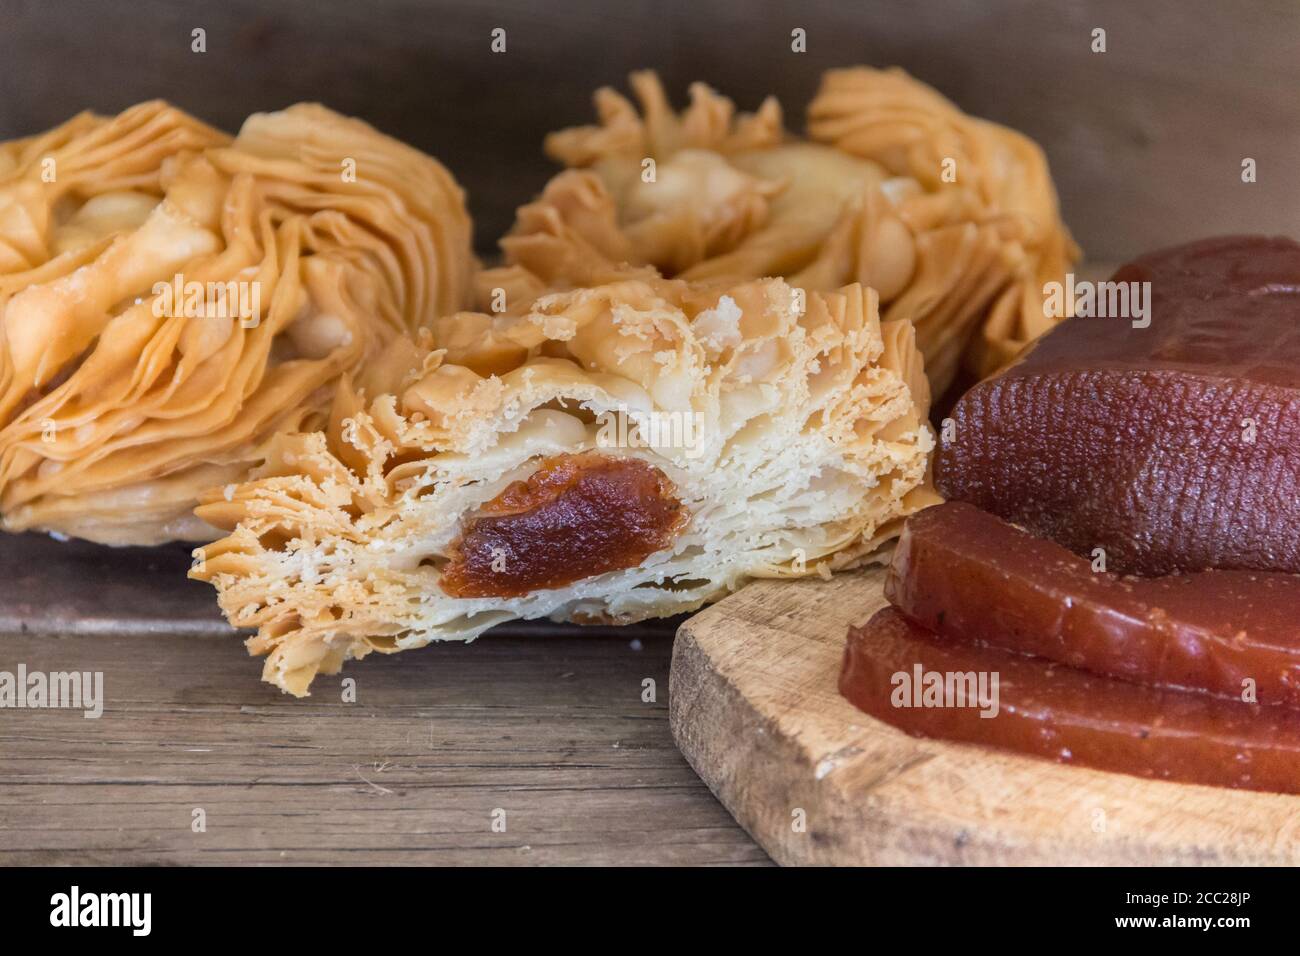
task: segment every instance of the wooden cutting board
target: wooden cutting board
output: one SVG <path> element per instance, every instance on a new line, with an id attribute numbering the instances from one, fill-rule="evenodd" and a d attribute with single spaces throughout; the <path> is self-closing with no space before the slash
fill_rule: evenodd
<path id="1" fill-rule="evenodd" d="M 736 819 L 775 860 L 783 864 L 1081 864 L 1085 865 L 1288 864 L 1300 863 L 1300 797 L 1158 782 L 1022 757 L 974 746 L 914 738 L 867 716 L 838 695 L 837 678 L 848 625 L 862 623 L 884 604 L 882 568 L 820 580 L 757 582 L 688 620 L 678 631 L 671 668 L 670 723 L 682 753 Z"/>

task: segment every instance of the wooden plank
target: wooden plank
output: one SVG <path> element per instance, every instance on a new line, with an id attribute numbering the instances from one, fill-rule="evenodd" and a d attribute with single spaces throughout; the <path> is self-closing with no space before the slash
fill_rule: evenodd
<path id="1" fill-rule="evenodd" d="M 1159 782 L 1052 763 L 977 747 L 914 738 L 870 718 L 839 696 L 836 684 L 847 629 L 884 605 L 882 569 L 822 581 L 755 583 L 688 621 L 679 631 L 672 664 L 670 717 L 677 745 L 723 803 L 777 862 L 785 864 L 1170 865 L 1199 864 L 1297 864 L 1300 860 L 1300 801 L 1296 797 Z"/>
<path id="2" fill-rule="evenodd" d="M 1230 231 L 1293 233 L 1300 218 L 1298 57 L 1300 6 L 1288 0 L 1258 0 L 1242 6 L 1213 0 L 1078 0 L 1065 6 L 1024 0 L 877 0 L 869 4 L 819 0 L 773 0 L 757 8 L 744 0 L 623 0 L 572 0 L 559 6 L 527 0 L 366 0 L 224 0 L 134 0 L 129 11 L 93 0 L 45 0 L 6 4 L 0 46 L 0 137 L 31 134 L 88 107 L 110 112 L 161 95 L 230 130 L 250 112 L 313 99 L 364 118 L 442 159 L 468 188 L 480 246 L 488 250 L 512 222 L 514 211 L 556 171 L 539 149 L 546 131 L 591 120 L 590 92 L 600 84 L 624 85 L 629 70 L 655 66 L 679 103 L 692 80 L 705 80 L 750 110 L 768 93 L 778 94 L 795 129 L 824 69 L 860 63 L 903 66 L 973 112 L 1023 129 L 1046 147 L 1070 226 L 1089 255 L 1120 259 L 1176 241 Z M 807 53 L 791 53 L 790 34 L 796 26 L 807 30 Z M 1258 182 L 1241 183 L 1242 158 L 1257 159 Z M 491 30 L 507 29 L 507 52 L 490 52 Z M 207 30 L 207 53 L 191 52 L 191 30 Z M 1107 30 L 1107 52 L 1091 52 L 1092 29 Z"/>
<path id="3" fill-rule="evenodd" d="M 45 535 L 0 535 L 0 635 L 15 634 L 105 634 L 233 637 L 237 632 L 221 617 L 212 587 L 186 578 L 191 562 L 191 546 L 180 543 L 159 547 L 111 548 L 80 540 L 59 541 Z M 547 635 L 616 636 L 625 639 L 672 635 L 680 618 L 618 627 L 576 627 L 544 621 L 507 622 L 494 629 L 493 634 L 532 637 Z"/>
<path id="4" fill-rule="evenodd" d="M 0 669 L 103 671 L 107 704 L 97 721 L 70 710 L 0 710 L 0 864 L 325 863 L 388 864 L 759 864 L 770 862 L 711 795 L 675 749 L 667 727 L 667 677 L 671 636 L 642 637 L 638 651 L 627 637 L 484 637 L 470 646 L 444 645 L 352 665 L 340 676 L 356 678 L 357 703 L 342 703 L 339 677 L 319 679 L 311 698 L 299 702 L 258 681 L 260 667 L 233 638 L 109 634 L 55 638 L 26 635 L 0 636 Z M 641 701 L 645 678 L 657 682 L 656 702 Z M 506 832 L 492 831 L 492 811 L 505 809 Z M 196 808 L 206 813 L 206 833 L 191 830 Z"/>

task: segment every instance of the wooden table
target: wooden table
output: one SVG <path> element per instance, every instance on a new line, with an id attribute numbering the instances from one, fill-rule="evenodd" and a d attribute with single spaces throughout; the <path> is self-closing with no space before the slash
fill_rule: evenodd
<path id="1" fill-rule="evenodd" d="M 0 138 L 29 135 L 88 107 L 109 112 L 160 94 L 231 131 L 252 111 L 318 98 L 440 157 L 467 186 L 480 249 L 489 256 L 515 213 L 556 170 L 539 149 L 545 131 L 591 120 L 590 91 L 603 82 L 625 89 L 629 69 L 656 65 L 678 104 L 689 80 L 705 79 L 752 110 L 767 93 L 778 93 L 796 130 L 823 69 L 855 63 L 900 64 L 976 113 L 1024 129 L 1048 152 L 1067 220 L 1092 258 L 1123 258 L 1158 245 L 1228 231 L 1294 232 L 1300 198 L 1295 182 L 1297 4 L 1274 0 L 1239 7 L 1205 0 L 1088 0 L 1062 8 L 1019 0 L 844 4 L 771 0 L 760 13 L 739 2 L 576 0 L 561 7 L 524 1 L 341 0 L 137 0 L 126 17 L 117 6 L 84 0 L 10 0 L 0 41 Z M 766 859 L 714 800 L 672 747 L 666 717 L 669 634 L 601 636 L 488 637 L 469 647 L 440 647 L 354 666 L 359 702 L 342 704 L 336 679 L 299 703 L 257 682 L 258 667 L 215 619 L 211 593 L 183 580 L 184 551 L 117 552 L 0 536 L 0 667 L 103 669 L 109 709 L 97 722 L 63 711 L 0 711 L 0 862 L 762 862 Z M 509 29 L 509 53 L 490 53 L 491 31 Z M 791 28 L 807 29 L 808 53 L 791 52 Z M 1241 182 L 1242 157 L 1258 160 L 1258 182 Z M 641 703 L 641 680 L 657 681 L 657 702 Z M 507 833 L 491 831 L 490 813 L 506 809 Z M 208 53 L 193 53 L 190 33 L 205 29 Z M 1095 28 L 1108 30 L 1108 52 L 1092 52 Z M 206 811 L 206 833 L 190 830 L 195 808 Z"/>
<path id="2" fill-rule="evenodd" d="M 0 537 L 0 669 L 103 671 L 106 705 L 101 719 L 85 719 L 80 711 L 0 709 L 0 864 L 316 864 L 762 864 L 769 860 L 714 798 L 676 750 L 669 734 L 667 700 L 672 626 L 614 632 L 545 626 L 486 636 L 472 645 L 444 645 L 349 665 L 340 676 L 319 679 L 309 700 L 296 700 L 259 681 L 260 665 L 221 622 L 207 587 L 184 580 L 184 548 L 112 550 L 30 536 Z M 356 678 L 356 703 L 342 702 L 342 677 Z M 655 701 L 642 702 L 644 680 L 655 681 Z M 492 828 L 498 810 L 504 810 L 505 831 Z"/>

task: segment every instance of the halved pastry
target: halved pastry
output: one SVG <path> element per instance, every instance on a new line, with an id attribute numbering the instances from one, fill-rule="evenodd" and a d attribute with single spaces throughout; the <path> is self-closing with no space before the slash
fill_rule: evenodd
<path id="1" fill-rule="evenodd" d="M 214 532 L 191 515 L 201 489 L 242 479 L 272 433 L 323 419 L 337 378 L 399 337 L 467 304 L 472 275 L 471 228 L 460 188 L 439 163 L 361 123 L 312 104 L 251 116 L 234 139 L 163 103 L 151 101 L 109 119 L 85 113 L 45 134 L 0 145 L 0 526 L 9 531 L 39 529 L 115 544 L 147 544 L 176 539 L 210 540 Z"/>
<path id="2" fill-rule="evenodd" d="M 912 321 L 934 392 L 945 391 L 963 363 L 977 376 L 992 372 L 1053 323 L 1043 310 L 1042 283 L 1059 278 L 1079 254 L 1061 221 L 1045 158 L 1034 142 L 1011 130 L 967 115 L 927 86 L 901 72 L 861 68 L 828 72 L 808 111 L 810 142 L 793 139 L 783 131 L 781 109 L 769 98 L 754 115 L 736 115 L 732 102 L 698 83 L 690 87 L 691 104 L 679 114 L 672 109 L 654 72 L 630 77 L 642 110 L 608 87 L 595 94 L 599 125 L 554 132 L 546 141 L 547 154 L 571 168 L 554 178 L 537 200 L 521 208 L 513 232 L 501 242 L 506 266 L 480 275 L 480 295 L 525 304 L 541 290 L 591 285 L 638 266 L 694 281 L 738 280 L 779 275 L 801 289 L 825 291 L 858 281 L 879 291 L 884 318 Z"/>
<path id="3" fill-rule="evenodd" d="M 469 640 L 494 624 L 517 618 L 620 623 L 690 611 L 756 577 L 824 573 L 869 559 L 909 513 L 936 500 L 927 480 L 929 391 L 908 322 L 879 322 L 876 293 L 859 285 L 808 296 L 776 278 L 719 286 L 639 277 L 543 297 L 517 315 L 462 314 L 449 317 L 418 341 L 396 340 L 383 357 L 340 384 L 327 430 L 286 433 L 273 440 L 251 480 L 209 493 L 196 513 L 231 534 L 196 552 L 194 577 L 212 582 L 233 625 L 258 628 L 248 648 L 267 657 L 264 679 L 302 696 L 317 672 L 335 673 L 346 659 L 418 647 L 435 640 Z"/>

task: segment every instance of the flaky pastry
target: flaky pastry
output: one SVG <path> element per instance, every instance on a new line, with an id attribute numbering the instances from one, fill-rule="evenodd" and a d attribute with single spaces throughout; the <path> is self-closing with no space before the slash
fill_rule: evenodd
<path id="1" fill-rule="evenodd" d="M 798 288 L 825 292 L 858 281 L 879 291 L 884 319 L 912 321 L 935 393 L 945 391 L 962 365 L 981 377 L 997 368 L 1053 323 L 1042 307 L 1042 284 L 1061 275 L 1079 254 L 1061 221 L 1044 154 L 1031 140 L 1011 130 L 964 114 L 942 96 L 900 71 L 861 68 L 828 72 L 808 111 L 809 142 L 785 134 L 780 107 L 769 98 L 754 115 L 736 114 L 732 102 L 697 82 L 684 112 L 674 112 L 654 72 L 634 73 L 630 80 L 642 109 L 607 87 L 595 94 L 599 125 L 564 130 L 547 137 L 546 151 L 569 168 L 554 178 L 537 200 L 521 208 L 515 227 L 502 243 L 506 266 L 480 274 L 480 301 L 493 294 L 525 303 L 542 290 L 594 285 L 622 272 L 645 268 L 694 281 L 732 281 L 781 275 Z"/>
<path id="2" fill-rule="evenodd" d="M 415 648 L 436 640 L 469 640 L 496 623 L 521 618 L 620 623 L 690 611 L 756 577 L 825 573 L 871 558 L 907 514 L 936 500 L 927 480 L 929 392 L 910 323 L 879 320 L 877 293 L 856 283 L 830 293 L 805 293 L 776 278 L 729 285 L 666 280 L 647 274 L 541 297 L 516 313 L 451 315 L 417 340 L 395 339 L 383 356 L 340 384 L 326 430 L 287 432 L 272 440 L 250 480 L 205 494 L 198 516 L 231 533 L 197 552 L 194 577 L 212 582 L 232 624 L 258 629 L 248 648 L 266 656 L 264 679 L 301 696 L 317 673 L 335 673 L 345 660 Z"/>
<path id="3" fill-rule="evenodd" d="M 151 101 L 109 118 L 84 113 L 48 133 L 0 145 L 0 517 L 6 530 L 40 529 L 115 544 L 143 544 L 175 539 L 210 540 L 215 532 L 191 515 L 200 490 L 242 479 L 272 433 L 324 419 L 337 378 L 400 337 L 466 305 L 472 279 L 471 229 L 461 189 L 439 163 L 361 123 L 312 104 L 251 116 L 234 139 L 163 103 Z"/>

